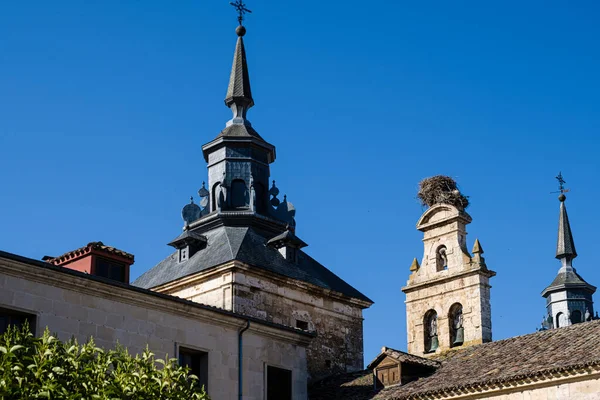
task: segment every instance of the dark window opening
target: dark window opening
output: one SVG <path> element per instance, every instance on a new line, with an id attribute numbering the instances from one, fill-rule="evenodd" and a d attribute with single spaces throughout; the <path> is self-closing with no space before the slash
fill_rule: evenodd
<path id="1" fill-rule="evenodd" d="M 126 283 L 126 268 L 125 264 L 102 258 L 96 258 L 95 264 L 94 275 Z"/>
<path id="2" fill-rule="evenodd" d="M 436 253 L 436 271 L 441 271 L 446 270 L 448 269 L 447 254 L 447 250 L 446 246 L 442 245 L 437 248 Z"/>
<path id="3" fill-rule="evenodd" d="M 571 313 L 571 323 L 574 324 L 582 322 L 582 313 L 578 310 L 576 310 Z"/>
<path id="4" fill-rule="evenodd" d="M 325 364 L 326 368 L 331 368 L 331 360 L 325 360 Z"/>
<path id="5" fill-rule="evenodd" d="M 262 184 L 258 183 L 254 183 L 255 192 L 256 200 L 256 210 L 258 213 L 265 214 L 267 213 L 267 206 L 268 196 Z"/>
<path id="6" fill-rule="evenodd" d="M 5 333 L 9 326 L 13 326 L 19 328 L 21 328 L 26 321 L 29 325 L 29 330 L 35 335 L 35 315 L 19 312 L 14 310 L 2 309 L 0 307 L 0 334 Z"/>
<path id="7" fill-rule="evenodd" d="M 198 386 L 204 386 L 205 390 L 208 390 L 208 353 L 202 351 L 180 347 L 179 350 L 179 365 L 187 367 L 190 369 L 189 373 L 198 377 Z"/>
<path id="8" fill-rule="evenodd" d="M 232 181 L 231 186 L 231 207 L 235 209 L 238 208 L 243 208 L 247 207 L 249 203 L 247 190 L 245 182 L 242 180 L 237 179 Z"/>
<path id="9" fill-rule="evenodd" d="M 296 328 L 301 329 L 307 331 L 308 329 L 308 322 L 299 320 L 296 320 Z"/>
<path id="10" fill-rule="evenodd" d="M 292 371 L 280 368 L 269 366 L 267 366 L 267 400 L 292 400 Z"/>

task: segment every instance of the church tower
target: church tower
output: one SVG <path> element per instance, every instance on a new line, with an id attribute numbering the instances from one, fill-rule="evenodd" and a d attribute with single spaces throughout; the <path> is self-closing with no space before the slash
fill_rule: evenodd
<path id="1" fill-rule="evenodd" d="M 481 244 L 475 239 L 471 255 L 467 249 L 467 235 L 466 226 L 473 220 L 465 210 L 468 205 L 468 199 L 459 192 L 453 179 L 445 176 L 436 176 L 422 181 L 419 196 L 428 209 L 424 212 L 417 224 L 417 229 L 423 232 L 424 255 L 420 264 L 415 257 L 410 268 L 411 273 L 406 286 L 401 289 L 406 295 L 406 304 L 408 339 L 408 353 L 426 357 L 452 348 L 492 341 L 492 335 L 489 279 L 496 275 L 486 265 Z"/>
<path id="2" fill-rule="evenodd" d="M 597 288 L 585 282 L 572 265 L 573 260 L 577 255 L 565 204 L 566 199 L 562 174 L 557 177 L 559 181 L 561 194 L 559 196 L 560 206 L 556 258 L 561 261 L 561 266 L 556 277 L 550 285 L 543 290 L 542 295 L 546 300 L 547 316 L 542 324 L 545 329 L 562 327 L 577 323 L 592 320 L 594 311 L 592 296 Z"/>
<path id="3" fill-rule="evenodd" d="M 134 285 L 232 311 L 236 313 L 317 333 L 307 351 L 308 372 L 312 380 L 338 372 L 363 370 L 363 309 L 370 307 L 372 301 L 303 251 L 308 245 L 297 236 L 295 208 L 284 194 L 281 199 L 274 180 L 270 186 L 270 166 L 276 159 L 275 147 L 260 136 L 248 119 L 248 110 L 254 105 L 244 39 L 247 30 L 241 24 L 236 28 L 237 40 L 225 103 L 233 114 L 222 131 L 202 148 L 208 171 L 208 186 L 204 182 L 199 192 L 200 201 L 197 205 L 193 200 L 182 209 L 183 232 L 168 244 L 176 251 L 139 277 Z M 243 3 L 238 1 L 232 5 L 243 7 Z"/>

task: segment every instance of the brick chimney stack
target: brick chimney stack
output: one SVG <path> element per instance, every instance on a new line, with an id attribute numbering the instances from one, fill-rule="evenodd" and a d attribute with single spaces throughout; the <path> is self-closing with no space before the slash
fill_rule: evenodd
<path id="1" fill-rule="evenodd" d="M 51 264 L 102 277 L 129 284 L 130 267 L 134 262 L 134 256 L 121 250 L 105 245 L 101 242 L 92 242 L 81 248 L 66 253 L 58 257 L 52 257 L 46 256 L 42 259 Z"/>

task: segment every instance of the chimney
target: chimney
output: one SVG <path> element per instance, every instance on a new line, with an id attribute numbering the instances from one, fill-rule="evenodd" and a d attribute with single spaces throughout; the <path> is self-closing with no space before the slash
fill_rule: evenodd
<path id="1" fill-rule="evenodd" d="M 54 257 L 44 256 L 43 260 L 53 265 L 62 267 L 93 275 L 102 277 L 128 284 L 129 282 L 130 268 L 134 261 L 134 256 L 121 250 L 105 245 L 101 242 L 92 242 L 81 248 L 66 253 L 58 257 Z"/>

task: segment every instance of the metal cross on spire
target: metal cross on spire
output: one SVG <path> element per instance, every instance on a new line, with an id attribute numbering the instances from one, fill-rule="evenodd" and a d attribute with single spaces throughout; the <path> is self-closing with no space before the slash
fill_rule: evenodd
<path id="1" fill-rule="evenodd" d="M 252 11 L 247 8 L 243 1 L 244 0 L 237 0 L 234 2 L 230 2 L 231 5 L 235 8 L 239 15 L 238 14 L 238 19 L 239 25 L 243 25 L 244 15 L 247 13 L 252 13 Z"/>
<path id="2" fill-rule="evenodd" d="M 559 192 L 562 193 L 568 192 L 568 189 L 565 189 L 564 185 L 566 182 L 563 177 L 561 172 L 559 172 L 558 176 L 554 177 L 558 180 L 559 184 Z"/>

